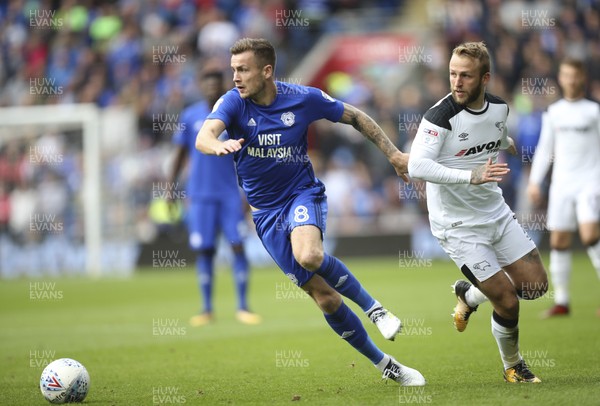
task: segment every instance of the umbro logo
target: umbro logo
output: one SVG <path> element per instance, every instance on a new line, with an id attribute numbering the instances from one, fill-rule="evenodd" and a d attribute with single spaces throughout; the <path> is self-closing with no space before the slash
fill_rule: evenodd
<path id="1" fill-rule="evenodd" d="M 464 132 L 459 135 L 458 134 L 459 141 L 464 141 L 468 140 L 468 138 L 469 134 L 465 132 Z"/>
<path id="2" fill-rule="evenodd" d="M 251 117 L 247 123 L 247 126 L 255 126 L 257 125 L 254 119 L 252 118 Z"/>
<path id="3" fill-rule="evenodd" d="M 335 288 L 337 288 L 341 286 L 345 283 L 348 278 L 348 277 L 347 273 L 346 275 L 340 277 L 338 281 L 334 287 Z"/>
<path id="4" fill-rule="evenodd" d="M 350 330 L 352 331 L 345 331 L 341 334 L 341 338 L 344 339 L 345 339 L 351 336 L 355 333 L 355 330 Z"/>

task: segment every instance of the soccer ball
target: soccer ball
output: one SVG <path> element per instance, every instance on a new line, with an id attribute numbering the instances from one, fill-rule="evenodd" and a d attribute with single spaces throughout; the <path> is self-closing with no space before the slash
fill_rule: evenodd
<path id="1" fill-rule="evenodd" d="M 42 373 L 40 381 L 40 388 L 43 395 L 49 402 L 57 404 L 76 402 L 82 402 L 88 393 L 90 382 L 90 378 L 86 369 L 82 364 L 75 360 L 67 358 L 62 358 L 52 362 L 46 366 Z"/>

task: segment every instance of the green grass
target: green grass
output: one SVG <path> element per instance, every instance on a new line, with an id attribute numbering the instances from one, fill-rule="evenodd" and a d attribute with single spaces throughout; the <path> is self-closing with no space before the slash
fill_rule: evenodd
<path id="1" fill-rule="evenodd" d="M 429 266 L 413 269 L 399 268 L 395 259 L 345 261 L 372 294 L 404 320 L 407 334 L 391 342 L 385 341 L 370 322 L 366 327 L 376 344 L 406 364 L 419 369 L 429 382 L 424 388 L 402 388 L 394 383 L 381 381 L 379 371 L 332 332 L 311 300 L 295 294 L 287 279 L 277 269 L 255 269 L 251 281 L 251 305 L 265 320 L 258 326 L 242 326 L 234 320 L 235 297 L 229 271 L 218 272 L 215 299 L 217 323 L 203 328 L 192 328 L 186 323 L 199 304 L 194 271 L 190 269 L 140 272 L 130 279 L 76 279 L 0 281 L 0 379 L 1 391 L 0 404 L 21 405 L 47 404 L 39 392 L 39 377 L 44 366 L 51 359 L 66 357 L 77 359 L 87 367 L 91 377 L 91 389 L 84 403 L 102 405 L 142 405 L 162 402 L 194 404 L 270 404 L 389 405 L 395 404 L 482 405 L 505 405 L 520 402 L 543 405 L 600 404 L 600 320 L 596 315 L 600 286 L 587 257 L 579 255 L 574 258 L 572 317 L 540 321 L 539 314 L 552 303 L 548 297 L 532 302 L 522 302 L 520 330 L 521 347 L 533 369 L 544 381 L 539 385 L 507 385 L 502 379 L 500 358 L 490 330 L 491 307 L 485 303 L 473 316 L 467 332 L 457 333 L 452 326 L 450 314 L 455 302 L 450 286 L 461 274 L 450 262 L 434 262 Z M 39 294 L 46 299 L 32 299 Z"/>

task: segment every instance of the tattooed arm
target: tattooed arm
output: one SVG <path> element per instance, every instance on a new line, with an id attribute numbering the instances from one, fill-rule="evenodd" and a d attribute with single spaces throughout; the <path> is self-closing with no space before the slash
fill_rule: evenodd
<path id="1" fill-rule="evenodd" d="M 339 122 L 351 125 L 380 149 L 393 166 L 399 176 L 406 181 L 408 181 L 408 159 L 409 155 L 398 150 L 381 128 L 371 117 L 362 111 L 351 105 L 344 103 L 344 112 Z"/>
<path id="2" fill-rule="evenodd" d="M 510 170 L 506 163 L 496 163 L 495 165 L 490 157 L 486 163 L 486 164 L 479 166 L 472 170 L 471 175 L 471 184 L 481 184 L 489 182 L 498 182 L 502 181 L 502 176 L 507 174 Z"/>

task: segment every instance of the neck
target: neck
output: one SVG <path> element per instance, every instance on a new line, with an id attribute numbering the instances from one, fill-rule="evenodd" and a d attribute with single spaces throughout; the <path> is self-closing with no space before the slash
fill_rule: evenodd
<path id="1" fill-rule="evenodd" d="M 484 102 L 485 98 L 484 97 L 484 93 L 482 92 L 476 100 L 466 105 L 466 107 L 472 110 L 481 110 L 484 106 Z"/>
<path id="2" fill-rule="evenodd" d="M 253 102 L 259 105 L 266 106 L 270 105 L 274 101 L 277 94 L 277 89 L 274 80 L 269 80 L 265 85 L 262 91 L 254 97 L 252 99 Z"/>
<path id="3" fill-rule="evenodd" d="M 570 102 L 578 101 L 584 97 L 584 95 L 583 93 L 579 93 L 579 94 L 567 96 L 564 96 L 564 99 Z"/>

